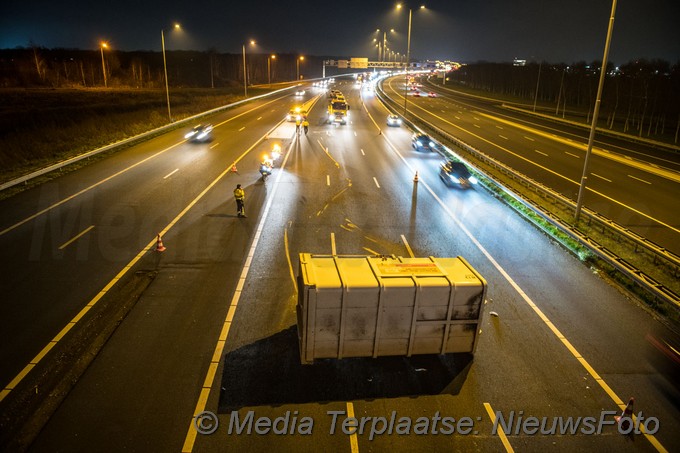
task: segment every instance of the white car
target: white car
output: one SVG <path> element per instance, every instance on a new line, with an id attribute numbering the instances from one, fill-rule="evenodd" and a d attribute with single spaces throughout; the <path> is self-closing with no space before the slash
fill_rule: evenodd
<path id="1" fill-rule="evenodd" d="M 300 90 L 296 91 L 295 95 L 297 96 L 301 96 L 305 95 L 306 91 L 304 90 Z"/>
<path id="2" fill-rule="evenodd" d="M 389 126 L 393 126 L 400 127 L 402 123 L 402 119 L 397 115 L 393 114 L 389 114 L 387 118 L 387 125 Z"/>

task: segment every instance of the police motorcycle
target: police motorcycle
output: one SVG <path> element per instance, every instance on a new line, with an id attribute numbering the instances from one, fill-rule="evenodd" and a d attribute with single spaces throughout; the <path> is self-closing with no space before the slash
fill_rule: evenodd
<path id="1" fill-rule="evenodd" d="M 273 161 L 269 157 L 265 155 L 265 157 L 261 163 L 260 164 L 259 172 L 260 172 L 263 181 L 266 181 L 267 177 L 271 175 L 273 170 Z"/>

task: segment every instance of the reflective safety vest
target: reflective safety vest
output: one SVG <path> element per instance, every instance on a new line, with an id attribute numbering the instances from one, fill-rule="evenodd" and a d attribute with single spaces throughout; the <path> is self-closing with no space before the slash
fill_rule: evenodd
<path id="1" fill-rule="evenodd" d="M 243 189 L 242 188 L 238 188 L 234 190 L 234 196 L 236 200 L 244 200 L 245 196 L 245 193 Z"/>

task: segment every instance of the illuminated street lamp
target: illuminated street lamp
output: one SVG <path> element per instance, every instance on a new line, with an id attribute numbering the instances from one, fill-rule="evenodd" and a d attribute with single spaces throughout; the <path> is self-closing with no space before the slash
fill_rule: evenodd
<path id="1" fill-rule="evenodd" d="M 244 43 L 242 47 L 243 51 L 243 61 L 244 81 L 244 91 L 245 97 L 248 97 L 247 90 L 247 79 L 246 58 L 246 46 Z M 255 45 L 255 41 L 254 40 L 250 40 L 250 45 Z"/>
<path id="2" fill-rule="evenodd" d="M 305 57 L 303 56 L 299 56 L 296 60 L 296 64 L 297 78 L 296 80 L 300 81 L 300 71 L 299 69 L 300 65 L 300 61 L 304 61 Z"/>
<path id="3" fill-rule="evenodd" d="M 271 85 L 271 61 L 272 59 L 275 60 L 277 55 L 273 54 L 268 57 L 267 64 L 268 62 L 267 68 L 268 66 L 268 84 Z"/>
<path id="4" fill-rule="evenodd" d="M 166 57 L 164 35 L 164 31 L 165 30 L 161 29 L 161 34 L 162 48 L 164 68 L 165 81 L 166 93 L 167 105 L 169 121 L 172 122 L 169 94 L 168 76 L 167 69 Z M 173 29 L 176 30 L 181 30 L 180 24 L 175 23 Z"/>
<path id="5" fill-rule="evenodd" d="M 103 52 L 104 48 L 108 48 L 108 44 L 105 42 L 101 42 L 100 47 L 102 63 L 102 67 L 104 82 L 106 88 L 107 86 L 107 78 L 105 62 L 104 58 L 104 54 Z"/>
<path id="6" fill-rule="evenodd" d="M 407 43 L 406 66 L 406 80 L 404 92 L 404 115 L 405 117 L 407 112 L 408 86 L 408 72 L 410 64 L 410 48 L 411 34 L 412 14 L 412 10 L 413 9 L 409 8 L 409 17 L 408 26 Z M 402 8 L 402 4 L 398 4 L 396 8 L 399 9 L 398 10 Z M 421 5 L 419 9 L 425 9 L 425 5 Z"/>
<path id="7" fill-rule="evenodd" d="M 386 61 L 386 56 L 387 42 L 386 37 L 387 31 L 383 31 L 383 35 L 382 46 L 378 48 L 383 50 L 381 54 L 379 54 L 379 60 L 384 61 Z M 389 32 L 391 33 L 395 33 L 395 29 L 390 29 Z M 376 28 L 376 32 L 378 33 L 382 30 Z M 375 39 L 374 37 L 374 41 L 378 41 Z M 379 40 L 378 43 L 380 44 Z"/>

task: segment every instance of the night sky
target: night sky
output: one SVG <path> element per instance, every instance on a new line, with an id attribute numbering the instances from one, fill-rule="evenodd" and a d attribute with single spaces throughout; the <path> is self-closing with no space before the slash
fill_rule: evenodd
<path id="1" fill-rule="evenodd" d="M 166 49 L 206 50 L 212 48 L 220 52 L 240 53 L 242 43 L 254 38 L 258 44 L 248 52 L 287 52 L 330 57 L 378 57 L 372 39 L 378 35 L 374 30 L 394 28 L 396 33 L 388 37 L 388 47 L 396 52 L 405 53 L 409 11 L 396 12 L 395 2 L 378 0 L 308 1 L 272 1 L 224 0 L 217 2 L 138 0 L 109 3 L 104 1 L 34 0 L 6 2 L 0 17 L 0 48 L 28 47 L 32 44 L 48 48 L 97 49 L 101 40 L 106 40 L 114 50 L 161 50 L 160 30 L 166 29 Z M 611 8 L 611 0 L 429 0 L 424 3 L 428 10 L 419 10 L 420 3 L 410 2 L 413 11 L 411 59 L 449 59 L 462 62 L 472 62 L 480 60 L 506 62 L 516 57 L 531 60 L 542 60 L 554 63 L 601 60 Z M 618 0 L 609 60 L 617 65 L 639 58 L 660 58 L 674 63 L 680 60 L 680 0 Z M 173 22 L 179 22 L 184 30 L 170 33 Z"/>

